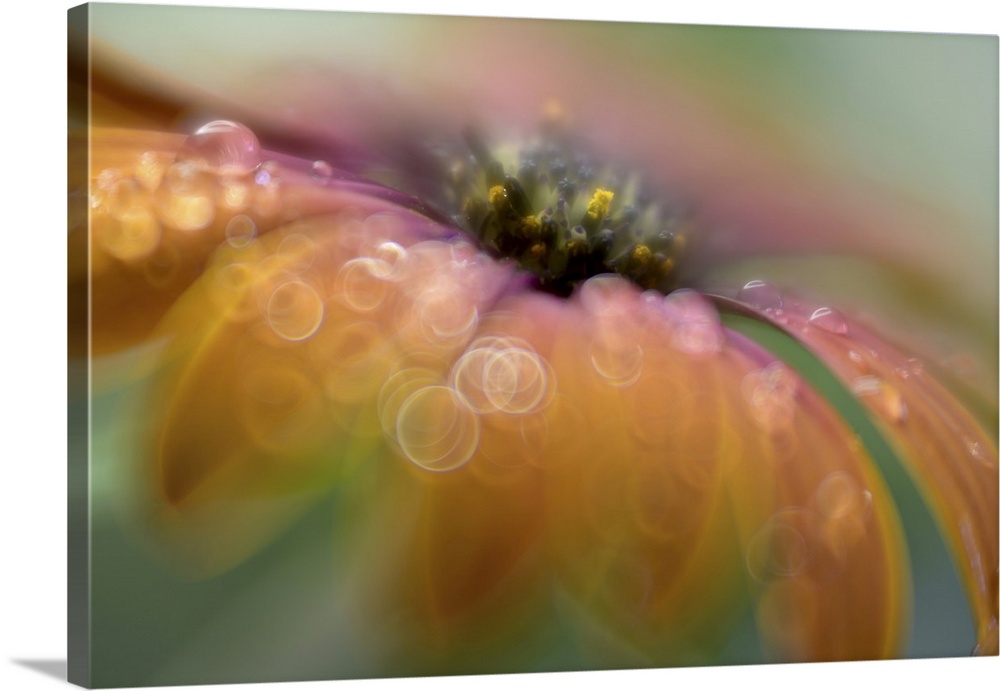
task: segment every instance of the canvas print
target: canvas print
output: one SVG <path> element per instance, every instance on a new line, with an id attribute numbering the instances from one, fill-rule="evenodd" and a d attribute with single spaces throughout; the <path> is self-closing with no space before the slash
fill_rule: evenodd
<path id="1" fill-rule="evenodd" d="M 93 3 L 69 10 L 69 677 L 79 686 L 120 687 L 998 655 L 998 426 L 997 37 Z"/>

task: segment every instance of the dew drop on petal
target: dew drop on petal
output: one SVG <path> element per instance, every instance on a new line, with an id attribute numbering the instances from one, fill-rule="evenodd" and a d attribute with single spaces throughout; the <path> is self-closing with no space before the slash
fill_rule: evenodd
<path id="1" fill-rule="evenodd" d="M 214 199 L 216 181 L 214 177 L 185 162 L 179 162 L 170 166 L 165 173 L 158 192 L 158 206 L 162 222 L 172 228 L 183 231 L 196 231 L 206 228 L 214 221 L 216 209 Z"/>
<path id="2" fill-rule="evenodd" d="M 746 561 L 747 567 L 753 577 L 760 582 L 765 582 L 773 578 L 784 578 L 796 576 L 805 570 L 809 559 L 809 546 L 801 530 L 801 509 L 783 509 L 771 516 L 751 539 L 747 548 Z"/>
<path id="3" fill-rule="evenodd" d="M 218 175 L 231 176 L 239 176 L 248 175 L 260 165 L 262 155 L 259 142 L 255 134 L 244 125 L 229 120 L 218 120 L 207 123 L 187 138 L 178 155 L 178 160 L 190 162 Z"/>
<path id="4" fill-rule="evenodd" d="M 278 285 L 271 294 L 266 306 L 266 317 L 268 325 L 281 338 L 290 341 L 302 341 L 313 335 L 322 323 L 325 310 L 323 301 L 315 289 L 301 281 L 289 281 Z"/>
<path id="5" fill-rule="evenodd" d="M 275 161 L 266 161 L 261 164 L 254 174 L 254 185 L 252 191 L 252 207 L 256 213 L 266 216 L 271 216 L 277 213 L 281 207 L 280 182 L 280 165 Z"/>
<path id="6" fill-rule="evenodd" d="M 456 362 L 451 371 L 450 380 L 453 387 L 462 394 L 472 409 L 479 413 L 490 413 L 496 411 L 497 407 L 485 391 L 484 372 L 490 360 L 498 351 L 493 347 L 487 345 L 468 349 Z"/>
<path id="7" fill-rule="evenodd" d="M 665 313 L 673 328 L 671 343 L 676 349 L 689 354 L 706 354 L 720 352 L 724 341 L 724 334 L 717 310 L 708 300 L 695 291 L 683 289 L 672 292 L 664 298 L 663 304 Z"/>
<path id="8" fill-rule="evenodd" d="M 485 395 L 499 411 L 514 414 L 524 414 L 538 409 L 549 393 L 549 374 L 545 365 L 537 354 L 528 349 L 512 347 L 495 352 L 487 362 L 483 372 L 483 387 Z"/>
<path id="9" fill-rule="evenodd" d="M 473 332 L 479 321 L 478 306 L 473 296 L 456 286 L 450 286 L 443 282 L 438 282 L 422 291 L 414 300 L 412 308 L 414 316 L 424 337 L 430 342 L 447 342 L 461 339 Z"/>
<path id="10" fill-rule="evenodd" d="M 392 281 L 399 281 L 404 278 L 407 265 L 407 260 L 408 254 L 406 249 L 398 243 L 390 241 L 386 241 L 379 244 L 374 253 L 374 258 L 384 263 L 384 265 L 387 269 L 384 279 Z"/>
<path id="11" fill-rule="evenodd" d="M 257 227 L 253 219 L 248 216 L 240 214 L 232 217 L 228 223 L 225 231 L 227 243 L 231 246 L 238 249 L 248 246 L 256 237 Z"/>
<path id="12" fill-rule="evenodd" d="M 753 280 L 744 285 L 737 295 L 738 300 L 756 309 L 771 313 L 781 311 L 783 304 L 781 294 L 775 286 L 760 280 Z"/>
<path id="13" fill-rule="evenodd" d="M 399 213 L 394 212 L 380 211 L 366 216 L 361 222 L 363 242 L 369 248 L 377 246 L 393 237 L 397 237 L 405 231 L 405 222 Z"/>
<path id="14" fill-rule="evenodd" d="M 643 370 L 644 352 L 641 346 L 614 332 L 610 331 L 598 335 L 591 345 L 590 352 L 591 363 L 597 373 L 609 383 L 615 386 L 623 387 L 630 386 L 638 380 Z"/>
<path id="15" fill-rule="evenodd" d="M 527 343 L 519 339 L 486 336 L 475 340 L 456 362 L 451 371 L 449 380 L 453 387 L 463 396 L 470 407 L 478 413 L 502 412 L 519 415 L 533 412 L 547 406 L 554 395 L 553 376 L 550 365 Z"/>
<path id="16" fill-rule="evenodd" d="M 389 273 L 390 268 L 384 261 L 370 258 L 355 258 L 345 263 L 338 272 L 335 282 L 335 293 L 341 301 L 354 310 L 362 312 L 372 311 L 380 306 L 386 299 L 389 287 L 383 277 Z"/>
<path id="17" fill-rule="evenodd" d="M 981 442 L 971 438 L 964 439 L 965 445 L 970 457 L 974 460 L 987 467 L 992 467 L 988 456 Z"/>
<path id="18" fill-rule="evenodd" d="M 827 518 L 839 518 L 847 515 L 861 508 L 863 504 L 861 490 L 857 483 L 847 472 L 837 471 L 826 476 L 817 489 L 815 499 L 817 510 L 821 515 Z"/>
<path id="19" fill-rule="evenodd" d="M 254 174 L 254 182 L 259 186 L 266 187 L 276 182 L 278 175 L 278 164 L 274 161 L 268 161 L 261 165 L 259 170 Z"/>
<path id="20" fill-rule="evenodd" d="M 844 335 L 848 333 L 848 323 L 844 316 L 838 311 L 832 308 L 824 307 L 820 307 L 811 314 L 808 321 L 809 325 L 814 326 L 825 331 L 839 335 Z"/>
<path id="21" fill-rule="evenodd" d="M 250 186 L 241 180 L 230 180 L 223 181 L 221 189 L 220 202 L 229 208 L 236 211 L 240 211 L 246 208 L 250 200 Z"/>
<path id="22" fill-rule="evenodd" d="M 164 206 L 162 214 L 163 221 L 172 228 L 183 231 L 194 231 L 201 230 L 209 226 L 214 219 L 215 210 L 211 200 L 207 197 L 201 196 L 176 196 L 169 199 Z"/>
<path id="23" fill-rule="evenodd" d="M 153 214 L 146 208 L 136 206 L 119 215 L 118 221 L 105 227 L 101 235 L 101 243 L 109 254 L 127 262 L 147 257 L 157 248 L 161 235 L 161 228 Z"/>
<path id="24" fill-rule="evenodd" d="M 400 408 L 413 392 L 424 387 L 434 385 L 440 385 L 439 375 L 431 370 L 423 368 L 407 368 L 393 374 L 382 384 L 377 395 L 376 404 L 376 411 L 384 434 L 390 438 L 395 438 L 396 425 Z"/>
<path id="25" fill-rule="evenodd" d="M 160 155 L 152 151 L 146 151 L 140 155 L 137 165 L 135 167 L 135 178 L 148 190 L 155 190 L 161 183 L 166 167 Z"/>
<path id="26" fill-rule="evenodd" d="M 332 179 L 334 172 L 333 167 L 327 162 L 323 160 L 316 160 L 311 164 L 310 175 L 313 179 L 323 183 L 325 183 Z"/>
<path id="27" fill-rule="evenodd" d="M 899 376 L 904 379 L 908 379 L 912 377 L 918 377 L 922 375 L 924 371 L 923 363 L 918 358 L 908 358 L 905 362 L 896 368 L 896 371 Z"/>
<path id="28" fill-rule="evenodd" d="M 460 467 L 471 459 L 479 444 L 480 426 L 478 417 L 457 391 L 445 386 L 426 386 L 412 393 L 399 408 L 395 429 L 397 443 L 407 459 L 424 469 L 439 472 L 446 472 Z"/>
<path id="29" fill-rule="evenodd" d="M 852 383 L 851 389 L 854 394 L 867 400 L 873 404 L 877 410 L 893 422 L 901 423 L 905 421 L 908 413 L 906 402 L 897 388 L 875 376 L 868 375 L 856 378 Z"/>
<path id="30" fill-rule="evenodd" d="M 776 361 L 763 368 L 749 373 L 745 376 L 741 386 L 743 396 L 749 407 L 752 419 L 761 429 L 773 433 L 789 430 L 794 420 L 797 402 L 798 379 L 792 371 L 782 363 Z"/>
<path id="31" fill-rule="evenodd" d="M 625 311 L 632 292 L 632 286 L 620 276 L 604 274 L 591 277 L 580 286 L 578 296 L 580 303 L 588 312 L 596 317 L 618 317 Z"/>
<path id="32" fill-rule="evenodd" d="M 139 182 L 132 178 L 124 178 L 115 182 L 110 189 L 110 193 L 107 198 L 108 204 L 107 209 L 115 218 L 120 219 L 124 216 L 132 213 L 135 208 L 146 206 L 145 200 L 148 198 Z"/>

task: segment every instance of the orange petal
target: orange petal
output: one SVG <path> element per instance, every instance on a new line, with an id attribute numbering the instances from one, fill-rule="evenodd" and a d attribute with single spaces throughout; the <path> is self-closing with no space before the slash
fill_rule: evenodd
<path id="1" fill-rule="evenodd" d="M 837 374 L 878 422 L 883 433 L 901 452 L 900 456 L 927 499 L 946 538 L 959 569 L 976 620 L 978 653 L 997 654 L 998 580 L 998 465 L 996 444 L 969 413 L 936 381 L 926 366 L 833 309 L 824 307 L 811 309 L 786 299 L 780 315 L 772 315 L 779 325 L 810 348 Z"/>
<path id="2" fill-rule="evenodd" d="M 642 295 L 617 279 L 597 278 L 585 285 L 578 302 L 568 305 L 551 361 L 564 405 L 556 410 L 549 428 L 562 431 L 565 445 L 548 450 L 551 546 L 563 583 L 578 603 L 617 636 L 632 643 L 653 661 L 704 662 L 721 647 L 742 608 L 751 601 L 772 656 L 784 660 L 857 659 L 898 655 L 904 639 L 908 594 L 908 574 L 895 508 L 877 472 L 844 425 L 808 387 L 747 342 L 721 328 L 713 309 L 699 296 L 681 291 L 666 297 Z"/>

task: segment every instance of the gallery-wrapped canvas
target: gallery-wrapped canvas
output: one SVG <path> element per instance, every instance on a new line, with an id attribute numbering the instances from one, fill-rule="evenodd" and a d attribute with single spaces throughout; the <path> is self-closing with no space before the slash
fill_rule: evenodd
<path id="1" fill-rule="evenodd" d="M 998 563 L 997 37 L 94 3 L 69 10 L 69 678 L 83 687 L 114 687 L 573 671 L 997 654 Z"/>

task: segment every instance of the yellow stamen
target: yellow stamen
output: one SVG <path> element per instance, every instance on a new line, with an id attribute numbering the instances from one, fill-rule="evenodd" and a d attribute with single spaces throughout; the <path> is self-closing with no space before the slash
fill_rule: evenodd
<path id="1" fill-rule="evenodd" d="M 633 249 L 632 256 L 632 260 L 641 266 L 645 267 L 649 262 L 652 256 L 651 250 L 646 246 L 640 244 Z"/>
<path id="2" fill-rule="evenodd" d="M 587 216 L 594 221 L 598 221 L 607 216 L 610 208 L 611 202 L 614 196 L 614 192 L 602 189 L 597 189 L 588 203 L 587 212 Z"/>
<path id="3" fill-rule="evenodd" d="M 521 231 L 526 238 L 534 239 L 540 237 L 541 224 L 540 220 L 535 216 L 529 216 L 523 218 L 521 221 Z"/>
<path id="4" fill-rule="evenodd" d="M 489 188 L 489 201 L 494 208 L 500 210 L 506 203 L 506 194 L 502 185 L 495 185 Z"/>

